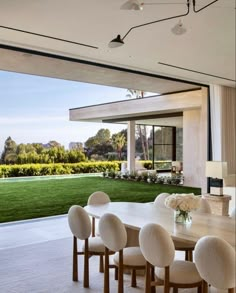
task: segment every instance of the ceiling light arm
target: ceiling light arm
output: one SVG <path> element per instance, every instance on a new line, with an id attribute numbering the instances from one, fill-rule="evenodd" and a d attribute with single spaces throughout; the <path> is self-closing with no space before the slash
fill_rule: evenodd
<path id="1" fill-rule="evenodd" d="M 193 0 L 193 10 L 196 14 L 197 13 L 208 7 L 218 1 L 220 0 L 215 0 L 206 5 L 198 10 L 196 10 L 196 0 Z"/>
<path id="2" fill-rule="evenodd" d="M 100 49 L 97 47 L 92 45 L 81 43 L 76 42 L 69 40 L 55 37 L 47 35 L 37 33 L 29 31 L 26 31 L 24 30 L 11 27 L 7 27 L 7 26 L 0 25 L 0 28 L 7 29 L 7 30 L 11 30 L 23 33 L 32 35 L 41 37 L 50 39 L 55 40 L 72 44 L 82 46 L 89 47 L 87 48 Z"/>
<path id="3" fill-rule="evenodd" d="M 134 29 L 144 26 L 149 25 L 160 22 L 173 19 L 183 17 L 188 15 L 190 11 L 190 0 L 187 0 L 187 12 L 183 14 L 175 16 L 162 19 L 150 22 L 135 26 L 131 27 L 128 31 L 124 36 L 122 39 L 122 42 L 130 32 Z M 215 0 L 217 1 L 219 0 Z"/>

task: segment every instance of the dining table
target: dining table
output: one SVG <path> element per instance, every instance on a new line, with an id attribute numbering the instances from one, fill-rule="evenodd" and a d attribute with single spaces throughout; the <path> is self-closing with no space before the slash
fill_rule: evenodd
<path id="1" fill-rule="evenodd" d="M 89 215 L 98 219 L 107 213 L 112 213 L 119 217 L 129 231 L 133 231 L 137 233 L 136 241 L 138 241 L 138 234 L 140 229 L 149 223 L 155 223 L 160 225 L 165 228 L 172 238 L 182 240 L 180 241 L 192 242 L 196 243 L 201 237 L 208 235 L 217 236 L 226 240 L 229 244 L 235 248 L 235 220 L 229 217 L 203 213 L 191 212 L 192 222 L 187 224 L 175 223 L 174 210 L 169 208 L 159 207 L 151 203 L 123 202 L 111 202 L 104 204 L 88 205 L 84 207 Z"/>

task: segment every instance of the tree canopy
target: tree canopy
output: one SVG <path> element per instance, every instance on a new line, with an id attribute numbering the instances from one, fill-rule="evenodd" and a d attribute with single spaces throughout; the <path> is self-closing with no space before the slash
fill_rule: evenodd
<path id="1" fill-rule="evenodd" d="M 64 146 L 61 146 L 61 144 L 55 141 L 50 141 L 45 145 L 38 143 L 34 143 L 30 144 L 30 143 L 25 144 L 21 143 L 22 144 L 17 145 L 15 141 L 8 137 L 4 145 L 4 150 L 1 156 L 1 163 L 6 164 L 15 164 L 38 163 L 74 163 L 87 160 L 86 159 L 83 149 L 79 149 L 65 150 Z"/>

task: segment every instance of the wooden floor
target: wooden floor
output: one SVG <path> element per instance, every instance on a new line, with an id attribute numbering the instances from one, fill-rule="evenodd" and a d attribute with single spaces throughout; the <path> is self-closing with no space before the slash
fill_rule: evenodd
<path id="1" fill-rule="evenodd" d="M 79 282 L 72 282 L 71 276 L 72 262 L 72 239 L 67 224 L 67 217 L 53 217 L 34 221 L 29 221 L 6 225 L 0 225 L 0 293 L 44 293 L 48 292 L 65 293 L 73 292 L 80 293 L 96 293 L 103 292 L 103 274 L 98 272 L 98 258 L 93 256 L 90 260 L 90 289 L 84 289 L 82 285 L 82 272 L 79 268 Z M 125 274 L 125 292 L 130 293 L 139 293 L 144 292 L 144 281 L 142 276 L 138 276 L 138 288 L 130 288 L 130 276 Z M 117 283 L 113 277 L 113 272 L 111 272 L 111 293 L 117 292 Z M 194 290 L 180 290 L 180 292 L 192 293 L 198 291 Z M 156 292 L 162 292 L 161 286 Z M 78 262 L 82 263 L 82 257 L 80 257 Z M 212 293 L 217 290 L 211 289 Z M 177 256 L 181 258 L 182 254 Z"/>

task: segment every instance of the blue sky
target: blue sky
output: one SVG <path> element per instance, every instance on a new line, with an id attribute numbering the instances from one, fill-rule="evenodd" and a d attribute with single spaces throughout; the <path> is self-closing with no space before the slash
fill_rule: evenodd
<path id="1" fill-rule="evenodd" d="M 94 136 L 100 128 L 109 128 L 112 134 L 127 127 L 123 125 L 77 122 L 69 121 L 69 109 L 72 108 L 126 99 L 127 89 L 121 89 L 85 83 L 75 82 L 43 77 L 0 71 L 0 153 L 3 149 L 5 141 L 9 135 L 17 144 L 38 142 L 45 143 L 51 140 L 56 140 L 67 148 L 70 141 L 74 141 L 85 142 L 89 137 Z"/>

